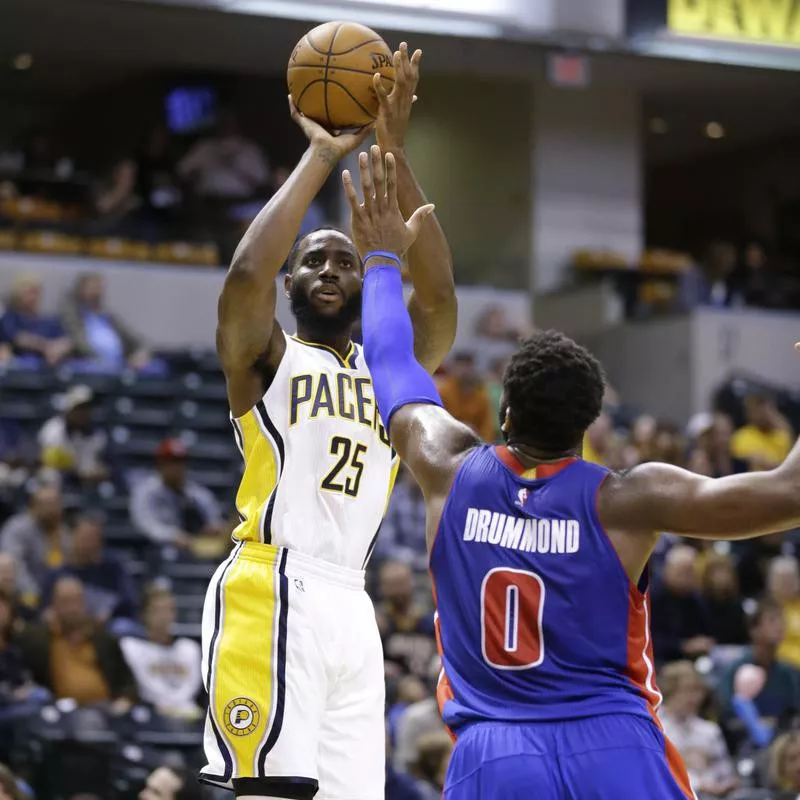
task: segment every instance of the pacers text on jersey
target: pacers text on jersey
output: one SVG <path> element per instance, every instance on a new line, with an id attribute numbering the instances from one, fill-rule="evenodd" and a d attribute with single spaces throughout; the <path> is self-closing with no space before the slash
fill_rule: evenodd
<path id="1" fill-rule="evenodd" d="M 515 550 L 542 553 L 569 554 L 577 552 L 580 545 L 580 523 L 576 520 L 523 518 L 471 507 L 467 512 L 462 541 L 488 543 Z"/>
<path id="2" fill-rule="evenodd" d="M 381 442 L 389 447 L 389 440 L 375 403 L 371 379 L 363 376 L 354 376 L 347 372 L 339 372 L 335 376 L 324 373 L 293 375 L 290 380 L 290 400 L 289 427 L 297 424 L 300 419 L 311 420 L 321 417 L 333 417 L 356 422 L 377 431 Z"/>

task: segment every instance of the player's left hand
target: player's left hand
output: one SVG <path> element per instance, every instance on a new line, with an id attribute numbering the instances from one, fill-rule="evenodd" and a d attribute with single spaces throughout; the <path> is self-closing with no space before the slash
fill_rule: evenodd
<path id="1" fill-rule="evenodd" d="M 407 43 L 402 42 L 392 58 L 395 71 L 395 84 L 389 92 L 378 72 L 373 77 L 373 85 L 378 97 L 380 107 L 375 127 L 378 144 L 384 153 L 399 151 L 403 149 L 412 106 L 416 98 L 415 92 L 419 81 L 419 66 L 422 56 L 422 51 L 418 49 L 410 56 Z"/>
<path id="2" fill-rule="evenodd" d="M 359 153 L 359 170 L 364 202 L 359 202 L 350 172 L 345 170 L 342 177 L 345 190 L 351 209 L 351 221 L 353 240 L 362 258 L 369 252 L 379 250 L 388 251 L 402 257 L 416 240 L 425 218 L 434 211 L 434 204 L 427 204 L 418 208 L 406 222 L 398 205 L 396 167 L 394 156 L 390 152 L 384 156 L 379 147 L 373 144 L 369 156 L 366 152 Z"/>

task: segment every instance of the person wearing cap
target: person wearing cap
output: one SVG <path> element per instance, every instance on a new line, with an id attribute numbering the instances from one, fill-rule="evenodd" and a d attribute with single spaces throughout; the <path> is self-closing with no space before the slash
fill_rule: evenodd
<path id="1" fill-rule="evenodd" d="M 178 438 L 168 438 L 161 443 L 156 452 L 157 473 L 146 478 L 134 486 L 131 494 L 130 507 L 131 518 L 135 526 L 154 543 L 188 549 L 196 537 L 218 537 L 222 530 L 222 518 L 219 506 L 211 491 L 197 482 L 187 478 L 187 451 L 185 446 Z"/>
<path id="2" fill-rule="evenodd" d="M 46 467 L 54 469 L 82 484 L 92 484 L 108 479 L 110 472 L 104 458 L 108 447 L 108 437 L 105 431 L 97 427 L 93 422 L 92 414 L 93 392 L 87 385 L 75 385 L 70 388 L 62 398 L 63 411 L 46 422 L 39 433 L 42 463 Z"/>
<path id="3" fill-rule="evenodd" d="M 21 273 L 16 275 L 13 281 L 7 310 L 0 320 L 0 340 L 5 340 L 11 344 L 13 355 L 54 366 L 62 362 L 73 351 L 73 342 L 65 333 L 59 321 L 55 318 L 43 315 L 40 311 L 42 288 L 41 278 L 34 273 Z"/>

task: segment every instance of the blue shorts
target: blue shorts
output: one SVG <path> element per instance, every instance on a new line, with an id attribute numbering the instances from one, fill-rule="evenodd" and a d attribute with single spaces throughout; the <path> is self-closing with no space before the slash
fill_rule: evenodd
<path id="1" fill-rule="evenodd" d="M 459 732 L 445 782 L 444 800 L 629 800 L 690 800 L 694 797 L 682 758 L 654 721 L 628 713 L 546 723 L 475 723 Z"/>

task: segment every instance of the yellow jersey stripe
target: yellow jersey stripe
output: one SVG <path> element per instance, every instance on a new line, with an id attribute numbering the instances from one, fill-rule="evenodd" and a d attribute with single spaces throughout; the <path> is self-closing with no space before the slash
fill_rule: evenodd
<path id="1" fill-rule="evenodd" d="M 265 539 L 264 525 L 269 499 L 277 487 L 280 473 L 280 467 L 278 454 L 270 439 L 264 433 L 255 410 L 251 409 L 243 416 L 233 421 L 240 438 L 245 467 L 236 497 L 236 507 L 243 520 L 232 533 L 235 539 L 245 541 L 261 541 Z"/>

